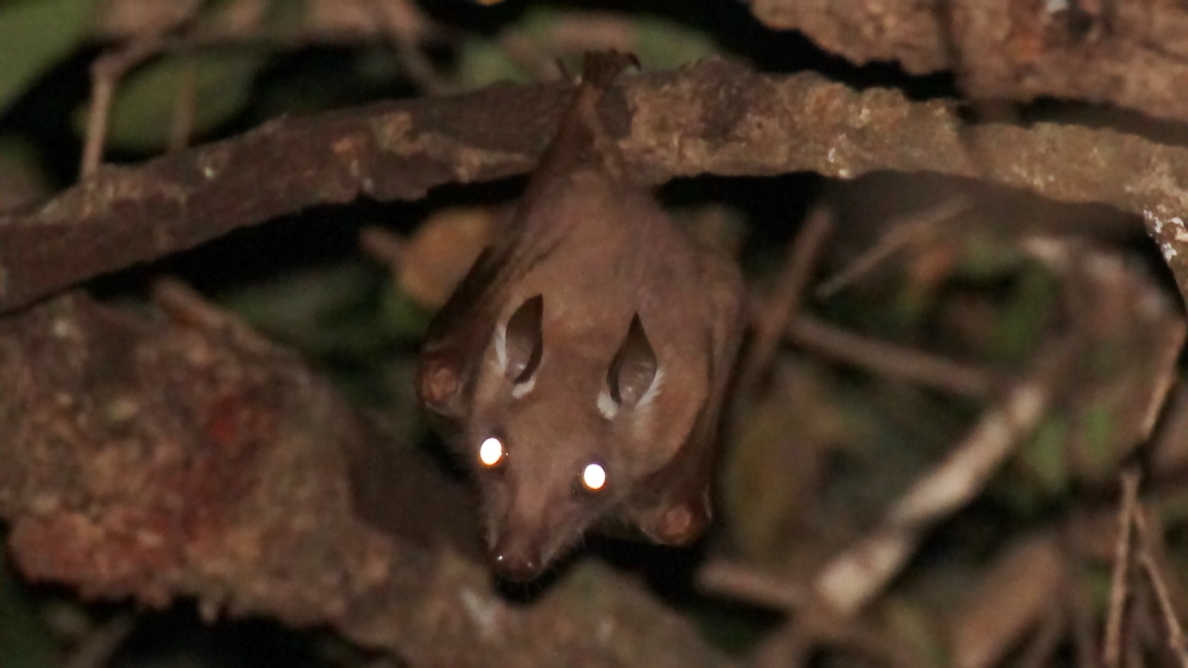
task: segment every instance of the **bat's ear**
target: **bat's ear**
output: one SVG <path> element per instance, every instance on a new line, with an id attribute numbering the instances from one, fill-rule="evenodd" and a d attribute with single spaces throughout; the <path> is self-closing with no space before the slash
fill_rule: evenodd
<path id="1" fill-rule="evenodd" d="M 456 364 L 448 355 L 441 354 L 437 355 L 427 355 L 423 357 L 418 368 L 416 385 L 419 398 L 423 405 L 434 412 L 448 417 L 454 413 L 462 390 L 460 371 Z"/>
<path id="2" fill-rule="evenodd" d="M 608 369 L 607 383 L 610 396 L 618 405 L 635 406 L 653 384 L 658 370 L 658 361 L 637 313 L 631 322 L 626 335 Z"/>
<path id="3" fill-rule="evenodd" d="M 484 317 L 482 308 L 498 267 L 497 258 L 489 245 L 477 258 L 465 277 L 431 323 L 425 337 L 417 370 L 416 389 L 420 403 L 433 414 L 455 421 L 461 418 L 463 411 L 465 377 L 470 373 L 467 361 L 485 342 L 480 339 L 489 336 L 489 321 Z"/>
<path id="4" fill-rule="evenodd" d="M 687 545 L 695 540 L 703 533 L 711 518 L 711 512 L 707 491 L 694 496 L 683 499 L 649 513 L 640 519 L 639 529 L 652 540 L 658 543 L 673 546 Z"/>
<path id="5" fill-rule="evenodd" d="M 543 296 L 539 294 L 524 301 L 510 317 L 500 339 L 496 341 L 497 354 L 506 376 L 517 384 L 526 382 L 531 379 L 540 363 L 543 355 Z"/>

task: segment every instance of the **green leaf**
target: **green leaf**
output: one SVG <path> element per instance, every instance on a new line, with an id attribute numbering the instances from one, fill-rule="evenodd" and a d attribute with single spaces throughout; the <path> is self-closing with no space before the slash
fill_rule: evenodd
<path id="1" fill-rule="evenodd" d="M 1085 412 L 1081 419 L 1081 427 L 1084 431 L 1084 475 L 1091 479 L 1102 479 L 1116 469 L 1118 460 L 1127 453 L 1126 444 L 1119 442 L 1117 424 L 1114 412 L 1117 408 L 1104 401 L 1099 401 Z"/>
<path id="2" fill-rule="evenodd" d="M 0 666 L 7 668 L 46 668 L 56 664 L 57 642 L 49 630 L 38 616 L 36 607 L 25 594 L 5 560 L 0 559 Z M 0 533 L 0 545 L 5 537 Z"/>
<path id="3" fill-rule="evenodd" d="M 996 328 L 992 353 L 996 359 L 1008 362 L 1023 360 L 1034 348 L 1059 297 L 1059 285 L 1051 274 L 1037 266 L 1032 265 L 1023 271 L 1013 288 L 1009 301 L 1005 306 Z"/>
<path id="4" fill-rule="evenodd" d="M 709 34 L 682 24 L 659 17 L 640 16 L 633 20 L 637 33 L 633 51 L 648 70 L 672 69 L 721 52 L 720 48 Z"/>
<path id="5" fill-rule="evenodd" d="M 178 98 L 187 77 L 194 77 L 194 134 L 208 132 L 240 111 L 248 101 L 256 74 L 265 61 L 264 54 L 258 51 L 237 50 L 212 52 L 195 55 L 166 57 L 137 70 L 117 88 L 112 108 L 107 139 L 108 145 L 126 149 L 153 151 L 166 146 L 174 117 Z M 83 127 L 86 108 L 79 117 L 79 127 Z"/>
<path id="6" fill-rule="evenodd" d="M 1066 489 L 1069 479 L 1065 445 L 1068 437 L 1068 426 L 1060 417 L 1049 417 L 1042 422 L 1029 443 L 1020 451 L 1021 461 L 1031 480 L 1039 486 L 1044 494 L 1057 494 Z"/>
<path id="7" fill-rule="evenodd" d="M 3 5 L 0 9 L 0 114 L 4 111 L 34 82 L 48 69 L 73 50 L 87 33 L 97 0 L 37 0 Z"/>
<path id="8" fill-rule="evenodd" d="M 477 87 L 503 81 L 527 82 L 532 80 L 531 74 L 509 57 L 505 49 L 495 40 L 475 37 L 464 41 L 458 53 L 457 77 L 469 87 Z"/>
<path id="9" fill-rule="evenodd" d="M 584 45 L 567 47 L 572 40 L 571 36 L 582 20 L 582 12 L 547 8 L 534 8 L 526 11 L 521 20 L 501 33 L 498 39 L 469 39 L 464 43 L 459 56 L 459 80 L 475 87 L 501 81 L 532 81 L 536 76 L 530 67 L 511 57 L 503 41 L 513 37 L 542 64 L 549 65 L 554 57 L 567 56 L 573 73 L 580 71 L 580 54 Z M 654 71 L 674 68 L 722 51 L 711 35 L 694 27 L 659 16 L 629 13 L 593 12 L 588 14 L 601 24 L 593 33 L 608 32 L 616 35 L 626 43 L 621 45 L 639 58 L 645 71 Z"/>

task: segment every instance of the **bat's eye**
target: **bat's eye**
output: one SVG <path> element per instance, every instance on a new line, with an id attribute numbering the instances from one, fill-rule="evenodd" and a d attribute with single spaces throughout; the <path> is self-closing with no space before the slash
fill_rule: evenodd
<path id="1" fill-rule="evenodd" d="M 487 438 L 480 444 L 478 452 L 478 457 L 481 464 L 485 467 L 491 469 L 498 467 L 504 463 L 507 457 L 507 453 L 504 444 L 499 438 L 493 436 Z"/>
<path id="2" fill-rule="evenodd" d="M 591 492 L 596 492 L 601 490 L 605 487 L 607 480 L 607 475 L 603 466 L 597 463 L 589 463 L 583 470 L 580 477 L 581 487 L 585 490 Z"/>

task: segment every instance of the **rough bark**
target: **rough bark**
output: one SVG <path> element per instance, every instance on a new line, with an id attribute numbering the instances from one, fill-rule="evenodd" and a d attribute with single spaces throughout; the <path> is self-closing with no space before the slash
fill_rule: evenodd
<path id="1" fill-rule="evenodd" d="M 382 200 L 416 199 L 437 184 L 497 179 L 530 169 L 567 101 L 568 88 L 553 84 L 521 86 L 500 85 L 466 95 L 411 100 L 302 118 L 276 120 L 246 135 L 166 156 L 136 167 L 109 167 L 34 211 L 0 217 L 0 311 L 10 310 L 79 281 L 199 244 L 234 229 L 317 205 L 346 202 L 363 195 Z M 807 170 L 847 179 L 874 170 L 926 171 L 982 179 L 1028 190 L 1061 202 L 1101 202 L 1147 217 L 1149 230 L 1176 253 L 1165 253 L 1183 291 L 1188 285 L 1182 240 L 1164 235 L 1188 207 L 1188 149 L 1106 129 L 1039 123 L 1026 128 L 1002 124 L 967 125 L 951 102 L 911 102 L 894 89 L 855 91 L 812 74 L 764 75 L 722 60 L 709 60 L 677 72 L 634 77 L 603 106 L 609 125 L 629 159 L 650 182 L 697 174 L 768 175 Z"/>
<path id="2" fill-rule="evenodd" d="M 0 516 L 10 524 L 9 547 L 14 561 L 28 578 L 75 585 L 85 596 L 135 600 L 148 606 L 165 606 L 178 596 L 195 597 L 205 617 L 263 615 L 294 625 L 330 627 L 366 647 L 387 650 L 417 666 L 564 665 L 603 666 L 721 666 L 727 661 L 703 643 L 693 628 L 628 579 L 588 561 L 569 571 L 532 606 L 514 605 L 494 591 L 487 567 L 475 558 L 471 501 L 461 487 L 353 410 L 294 355 L 265 342 L 231 320 L 198 308 L 164 317 L 101 305 L 74 293 L 51 300 L 0 321 L 0 439 Z"/>
<path id="3" fill-rule="evenodd" d="M 754 16 L 772 28 L 801 30 L 824 49 L 860 64 L 876 61 L 897 61 L 911 74 L 955 71 L 964 92 L 973 98 L 1029 101 L 1042 95 L 1116 105 L 1167 119 L 1188 120 L 1188 99 L 1181 93 L 1188 82 L 1188 8 L 1176 2 L 1080 2 L 1064 0 L 1013 0 L 994 2 L 979 0 L 946 0 L 926 3 L 919 0 L 750 0 Z"/>

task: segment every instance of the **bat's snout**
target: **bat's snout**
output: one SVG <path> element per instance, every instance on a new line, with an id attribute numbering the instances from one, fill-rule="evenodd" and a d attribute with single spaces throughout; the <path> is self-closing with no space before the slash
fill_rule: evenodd
<path id="1" fill-rule="evenodd" d="M 531 541 L 517 540 L 512 535 L 504 534 L 491 550 L 490 556 L 493 567 L 502 577 L 518 582 L 527 582 L 539 576 L 544 568 L 544 561 L 539 546 L 535 545 Z"/>

